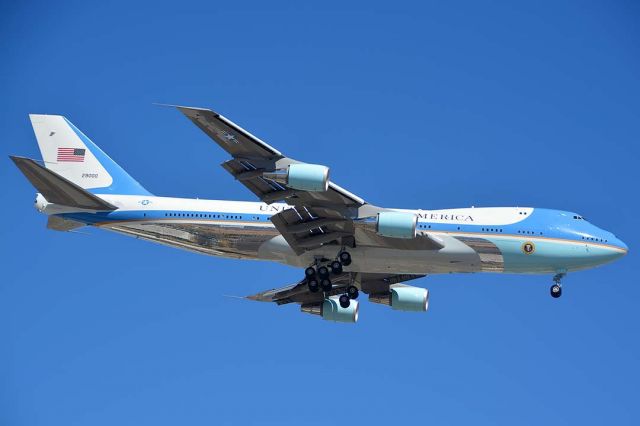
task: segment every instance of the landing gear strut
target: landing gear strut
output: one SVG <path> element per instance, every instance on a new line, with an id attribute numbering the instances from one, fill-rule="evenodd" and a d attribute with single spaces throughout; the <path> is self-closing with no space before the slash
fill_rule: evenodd
<path id="1" fill-rule="evenodd" d="M 330 277 L 331 274 L 338 275 L 343 274 L 343 266 L 348 266 L 351 262 L 351 255 L 345 251 L 341 251 L 338 255 L 336 260 L 333 261 L 328 265 L 317 266 L 321 262 L 317 260 L 315 264 L 305 269 L 305 278 L 310 292 L 318 292 L 321 288 L 323 292 L 330 292 L 333 287 Z M 343 308 L 347 308 L 350 304 L 350 300 L 358 298 L 358 288 L 354 286 L 348 286 L 347 293 L 340 296 L 340 304 Z"/>
<path id="2" fill-rule="evenodd" d="M 550 289 L 550 293 L 553 298 L 559 298 L 562 294 L 562 287 L 561 282 L 562 278 L 567 274 L 563 273 L 557 273 L 553 278 L 554 283 L 551 287 Z"/>
<path id="3" fill-rule="evenodd" d="M 332 284 L 330 278 L 329 279 L 330 274 L 329 269 L 325 266 L 321 266 L 316 269 L 312 266 L 307 267 L 305 270 L 305 278 L 310 292 L 315 293 L 321 289 L 325 292 L 329 292 L 332 288 Z"/>

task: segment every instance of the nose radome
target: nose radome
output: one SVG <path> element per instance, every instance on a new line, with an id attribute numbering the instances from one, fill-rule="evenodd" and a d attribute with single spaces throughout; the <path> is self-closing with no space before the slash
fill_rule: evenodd
<path id="1" fill-rule="evenodd" d="M 624 254 L 627 254 L 628 250 L 629 250 L 628 247 L 622 240 L 618 239 L 617 240 L 617 245 L 620 249 L 624 250 Z"/>

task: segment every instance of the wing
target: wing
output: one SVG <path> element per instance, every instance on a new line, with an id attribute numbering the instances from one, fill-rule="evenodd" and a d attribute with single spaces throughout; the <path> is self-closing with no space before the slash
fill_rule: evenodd
<path id="1" fill-rule="evenodd" d="M 283 169 L 292 164 L 304 164 L 288 157 L 223 116 L 211 110 L 199 108 L 175 106 L 179 110 L 223 149 L 233 157 L 222 164 L 223 168 L 255 194 L 261 200 L 267 204 L 282 200 L 292 207 L 273 216 L 271 220 L 293 249 L 298 254 L 336 241 L 343 245 L 353 246 L 355 230 L 352 219 L 361 216 L 369 210 L 377 210 L 362 199 L 330 181 L 326 191 L 308 191 L 289 188 L 273 180 L 265 178 L 263 174 Z"/>
<path id="2" fill-rule="evenodd" d="M 346 272 L 331 280 L 333 287 L 331 291 L 323 293 L 319 292 L 314 293 L 310 292 L 304 279 L 295 284 L 290 285 L 280 288 L 265 291 L 246 297 L 247 299 L 266 302 L 274 302 L 279 305 L 293 303 L 297 303 L 303 305 L 316 303 L 320 303 L 327 297 L 344 293 L 346 287 L 352 283 L 359 284 L 362 291 L 368 294 L 380 294 L 389 292 L 389 286 L 424 277 L 426 275 L 400 274 L 388 274 L 360 273 Z"/>
<path id="3" fill-rule="evenodd" d="M 302 205 L 350 207 L 358 207 L 365 204 L 364 200 L 330 181 L 328 191 L 318 192 L 292 190 L 271 180 L 265 179 L 263 173 L 286 167 L 290 164 L 296 164 L 301 162 L 286 157 L 277 150 L 223 116 L 211 110 L 198 108 L 177 106 L 179 110 L 223 149 L 229 153 L 233 158 L 221 165 L 234 177 L 242 183 L 262 200 L 267 203 L 272 203 L 276 201 L 284 201 L 292 205 Z"/>

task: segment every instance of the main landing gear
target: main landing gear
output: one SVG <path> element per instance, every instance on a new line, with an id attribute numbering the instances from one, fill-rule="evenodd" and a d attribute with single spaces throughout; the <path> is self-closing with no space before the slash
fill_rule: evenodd
<path id="1" fill-rule="evenodd" d="M 561 282 L 562 278 L 567 274 L 563 273 L 557 273 L 553 278 L 554 283 L 551 287 L 550 289 L 550 293 L 553 298 L 559 298 L 562 294 L 562 287 Z"/>
<path id="2" fill-rule="evenodd" d="M 331 291 L 333 287 L 330 279 L 331 275 L 339 275 L 343 273 L 343 267 L 350 265 L 352 261 L 351 256 L 347 251 L 341 251 L 338 255 L 336 260 L 329 263 L 329 267 L 322 265 L 321 266 L 315 265 L 310 266 L 305 269 L 305 276 L 309 290 L 314 293 L 321 290 L 326 293 Z M 342 308 L 349 308 L 351 299 L 357 299 L 359 295 L 359 291 L 357 287 L 353 285 L 349 285 L 346 289 L 346 293 L 339 296 L 339 303 Z"/>

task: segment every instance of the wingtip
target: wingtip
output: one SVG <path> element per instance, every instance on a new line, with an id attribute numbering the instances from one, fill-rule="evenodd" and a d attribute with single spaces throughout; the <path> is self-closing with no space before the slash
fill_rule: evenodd
<path id="1" fill-rule="evenodd" d="M 243 300 L 250 299 L 250 296 L 246 296 L 230 295 L 224 294 L 223 297 L 231 298 L 234 299 L 238 299 Z"/>
<path id="2" fill-rule="evenodd" d="M 179 105 L 171 104 L 164 103 L 152 102 L 152 105 L 164 107 L 175 108 L 181 107 Z"/>
<path id="3" fill-rule="evenodd" d="M 153 102 L 152 105 L 171 108 L 175 108 L 181 110 L 194 110 L 215 112 L 211 110 L 206 108 L 196 107 L 181 105 L 174 104 L 160 103 Z"/>
<path id="4" fill-rule="evenodd" d="M 32 161 L 36 161 L 26 157 L 14 155 L 8 155 L 8 156 L 16 165 L 22 162 L 31 160 Z"/>

